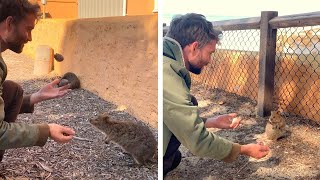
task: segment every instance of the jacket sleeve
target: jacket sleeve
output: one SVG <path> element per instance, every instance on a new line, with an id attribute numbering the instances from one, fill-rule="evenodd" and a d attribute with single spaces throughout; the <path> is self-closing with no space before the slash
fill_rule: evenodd
<path id="1" fill-rule="evenodd" d="M 22 113 L 33 113 L 34 109 L 34 105 L 31 105 L 30 103 L 30 99 L 31 95 L 24 95 L 23 98 L 22 105 L 20 109 L 20 113 L 19 111 L 20 115 Z"/>
<path id="2" fill-rule="evenodd" d="M 210 132 L 206 130 L 203 120 L 199 116 L 198 107 L 192 105 L 189 89 L 186 84 L 183 78 L 172 69 L 170 68 L 164 68 L 164 84 L 163 86 L 164 90 L 163 94 L 164 98 L 163 103 L 163 111 L 164 123 L 171 132 L 176 136 L 179 141 L 195 155 L 202 157 L 208 157 L 229 162 L 235 159 L 238 155 L 240 151 L 240 145 L 229 141 Z"/>
<path id="3" fill-rule="evenodd" d="M 43 146 L 46 142 L 49 136 L 49 126 L 46 124 L 31 124 L 33 125 L 18 123 L 8 123 L 4 121 L 5 112 L 4 111 L 4 102 L 2 96 L 1 98 L 2 92 L 2 84 L 0 84 L 0 150 L 5 150 L 5 149 L 25 147 L 38 146 Z M 3 82 L 2 79 L 4 72 L 0 67 L 0 82 Z M 30 103 L 30 98 L 29 101 Z"/>
<path id="4" fill-rule="evenodd" d="M 4 103 L 2 98 L 0 96 L 0 150 L 3 150 L 13 148 L 27 147 L 36 146 L 43 146 L 46 142 L 49 136 L 49 128 L 47 124 L 34 124 L 32 125 L 20 123 L 8 123 L 4 121 L 3 122 L 4 116 Z"/>

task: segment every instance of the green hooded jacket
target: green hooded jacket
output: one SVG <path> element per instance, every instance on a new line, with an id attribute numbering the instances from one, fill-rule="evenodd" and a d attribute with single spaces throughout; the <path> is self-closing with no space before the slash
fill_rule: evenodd
<path id="1" fill-rule="evenodd" d="M 208 157 L 229 162 L 235 160 L 240 151 L 240 145 L 229 141 L 214 134 L 206 130 L 203 119 L 199 117 L 198 107 L 193 105 L 190 93 L 191 79 L 189 71 L 185 67 L 185 65 L 181 47 L 179 43 L 173 39 L 168 37 L 164 37 L 163 48 L 163 128 L 163 155 L 164 155 L 171 137 L 174 134 L 179 141 L 195 155 L 202 157 Z"/>
<path id="2" fill-rule="evenodd" d="M 2 85 L 6 77 L 7 73 L 7 67 L 0 53 L 0 84 L 1 82 L 0 89 L 0 150 L 5 150 L 5 149 L 25 147 L 38 146 L 42 146 L 46 143 L 49 136 L 49 126 L 46 124 L 35 124 L 13 123 L 8 123 L 4 121 L 5 112 L 4 111 L 4 102 L 2 96 L 1 98 L 3 86 Z M 23 100 L 22 108 L 20 112 L 25 112 L 32 111 L 33 107 L 30 103 L 30 96 L 25 96 Z"/>

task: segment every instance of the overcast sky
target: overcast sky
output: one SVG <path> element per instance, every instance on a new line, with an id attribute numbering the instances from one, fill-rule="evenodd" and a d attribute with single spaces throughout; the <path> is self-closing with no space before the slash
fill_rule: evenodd
<path id="1" fill-rule="evenodd" d="M 268 11 L 266 10 L 278 11 L 279 16 L 285 15 L 296 14 L 311 12 L 320 11 L 320 0 L 163 0 L 162 11 L 164 15 L 169 14 L 184 14 L 190 12 L 197 12 L 206 15 L 227 16 L 252 17 L 256 17 L 261 15 L 261 11 Z"/>

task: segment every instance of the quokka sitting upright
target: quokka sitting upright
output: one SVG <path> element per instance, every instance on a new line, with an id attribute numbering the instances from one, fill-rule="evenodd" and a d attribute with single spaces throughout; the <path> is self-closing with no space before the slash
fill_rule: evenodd
<path id="1" fill-rule="evenodd" d="M 285 118 L 281 116 L 280 112 L 278 111 L 273 111 L 272 110 L 271 115 L 269 119 L 269 122 L 267 123 L 265 131 L 268 139 L 272 140 L 276 140 L 280 138 L 285 136 L 287 132 L 286 124 L 285 122 Z"/>
<path id="2" fill-rule="evenodd" d="M 119 145 L 123 150 L 132 155 L 135 161 L 139 164 L 144 164 L 154 156 L 157 149 L 157 142 L 153 134 L 149 128 L 145 125 L 131 121 L 126 121 L 114 120 L 109 117 L 107 113 L 103 113 L 96 118 L 90 120 L 90 123 L 106 135 L 106 143 L 111 141 Z"/>

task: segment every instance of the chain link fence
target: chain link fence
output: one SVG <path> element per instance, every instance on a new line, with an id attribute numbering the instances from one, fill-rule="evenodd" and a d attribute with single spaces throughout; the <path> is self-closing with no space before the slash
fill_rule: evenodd
<path id="1" fill-rule="evenodd" d="M 297 23 L 291 27 L 281 28 L 277 28 L 276 43 L 276 54 L 275 61 L 273 101 L 273 110 L 279 110 L 292 115 L 302 116 L 302 117 L 320 122 L 320 50 L 320 25 L 306 26 L 299 26 Z M 260 34 L 260 29 L 247 29 L 245 30 L 233 30 L 223 31 L 223 39 L 217 47 L 217 51 L 212 56 L 213 60 L 205 67 L 200 75 L 192 75 L 193 81 L 203 83 L 208 90 L 210 88 L 219 89 L 242 96 L 247 97 L 257 102 L 259 86 L 259 56 Z"/>
<path id="2" fill-rule="evenodd" d="M 274 101 L 278 106 L 279 109 L 290 114 L 299 115 L 320 122 L 320 67 L 320 26 L 306 26 L 304 27 L 300 27 L 282 28 L 278 29 L 277 34 L 276 52 L 275 81 Z"/>
<path id="3" fill-rule="evenodd" d="M 259 30 L 252 29 L 250 30 L 223 31 L 223 38 L 215 53 L 212 56 L 212 61 L 205 67 L 200 75 L 192 75 L 193 80 L 200 82 L 206 86 L 206 88 L 214 88 L 221 89 L 228 92 L 233 93 L 253 99 L 257 99 L 258 94 L 259 64 L 259 44 L 260 34 Z"/>

